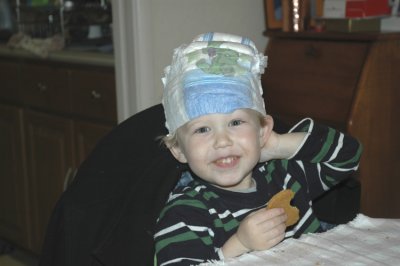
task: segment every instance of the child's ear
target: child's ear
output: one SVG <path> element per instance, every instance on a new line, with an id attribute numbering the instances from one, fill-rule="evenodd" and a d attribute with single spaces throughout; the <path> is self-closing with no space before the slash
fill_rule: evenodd
<path id="1" fill-rule="evenodd" d="M 261 147 L 264 147 L 268 140 L 271 135 L 273 128 L 274 123 L 273 119 L 270 115 L 266 115 L 262 124 L 261 123 L 260 132 L 260 143 Z"/>
<path id="2" fill-rule="evenodd" d="M 187 163 L 187 161 L 186 157 L 184 153 L 181 149 L 177 143 L 174 146 L 170 147 L 169 148 L 170 151 L 175 158 L 181 163 Z"/>

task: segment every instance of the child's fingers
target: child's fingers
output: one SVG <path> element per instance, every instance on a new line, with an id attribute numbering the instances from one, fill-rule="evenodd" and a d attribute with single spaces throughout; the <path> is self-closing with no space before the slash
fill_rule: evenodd
<path id="1" fill-rule="evenodd" d="M 258 224 L 259 223 L 263 223 L 276 217 L 284 215 L 281 218 L 286 217 L 284 219 L 286 222 L 286 218 L 287 218 L 285 213 L 283 208 L 278 208 L 270 209 L 268 210 L 264 208 L 250 214 L 248 217 L 252 217 L 250 218 L 253 219 L 254 223 Z"/>

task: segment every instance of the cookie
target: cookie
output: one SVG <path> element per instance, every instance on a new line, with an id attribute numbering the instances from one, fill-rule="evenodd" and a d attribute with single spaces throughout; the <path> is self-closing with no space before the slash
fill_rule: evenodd
<path id="1" fill-rule="evenodd" d="M 299 209 L 290 205 L 290 202 L 294 196 L 294 192 L 290 189 L 286 189 L 281 191 L 273 196 L 270 200 L 267 205 L 267 209 L 279 208 L 283 208 L 288 217 L 286 222 L 286 226 L 290 226 L 296 223 L 299 219 Z"/>

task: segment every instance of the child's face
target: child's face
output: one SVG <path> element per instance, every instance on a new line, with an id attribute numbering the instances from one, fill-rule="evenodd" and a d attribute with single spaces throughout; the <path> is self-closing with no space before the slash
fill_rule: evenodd
<path id="1" fill-rule="evenodd" d="M 178 144 L 170 149 L 173 154 L 181 163 L 188 163 L 191 169 L 196 175 L 214 185 L 228 190 L 245 189 L 250 187 L 252 170 L 258 162 L 260 158 L 260 151 L 265 142 L 264 137 L 264 131 L 267 126 L 261 126 L 259 117 L 253 111 L 245 109 L 240 109 L 228 114 L 214 114 L 202 116 L 187 123 L 177 131 L 178 140 Z"/>

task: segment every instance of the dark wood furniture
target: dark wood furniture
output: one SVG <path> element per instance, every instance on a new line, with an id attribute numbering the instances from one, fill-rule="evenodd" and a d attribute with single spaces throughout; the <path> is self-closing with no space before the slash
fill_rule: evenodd
<path id="1" fill-rule="evenodd" d="M 266 32 L 269 42 L 266 51 L 268 58 L 268 66 L 262 78 L 267 112 L 291 124 L 303 117 L 311 117 L 318 121 L 340 129 L 356 137 L 362 142 L 364 149 L 357 178 L 361 183 L 361 212 L 372 217 L 400 218 L 400 120 L 398 116 L 400 110 L 400 33 L 318 33 L 308 32 L 298 33 Z"/>
<path id="2" fill-rule="evenodd" d="M 55 204 L 65 187 L 71 181 L 77 168 L 90 152 L 100 138 L 108 132 L 117 124 L 114 68 L 110 66 L 101 66 L 58 62 L 46 60 L 20 57 L 4 56 L 0 58 L 0 200 L 0 237 L 37 254 L 40 252 L 47 223 Z"/>

